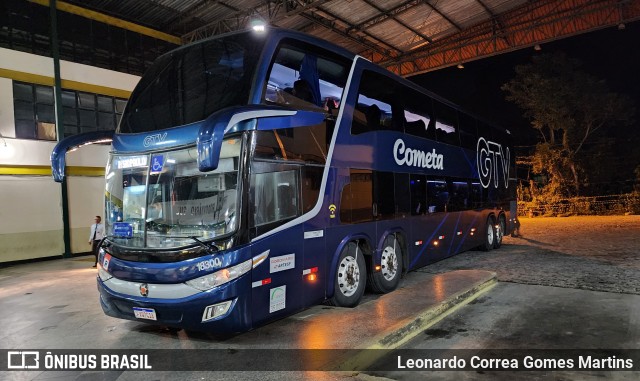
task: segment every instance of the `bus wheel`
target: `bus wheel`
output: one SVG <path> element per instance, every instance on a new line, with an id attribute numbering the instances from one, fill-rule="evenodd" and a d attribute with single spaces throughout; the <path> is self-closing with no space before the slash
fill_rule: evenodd
<path id="1" fill-rule="evenodd" d="M 379 272 L 373 271 L 369 277 L 371 290 L 377 293 L 387 293 L 396 289 L 400 281 L 402 270 L 402 249 L 395 235 L 391 234 L 385 238 L 381 256 L 381 268 Z"/>
<path id="2" fill-rule="evenodd" d="M 343 249 L 339 257 L 334 288 L 334 296 L 329 300 L 332 305 L 343 307 L 355 307 L 360 301 L 364 293 L 367 275 L 366 272 L 366 266 L 363 252 L 355 242 L 349 242 Z"/>
<path id="3" fill-rule="evenodd" d="M 506 231 L 506 224 L 505 220 L 504 215 L 500 215 L 498 219 L 498 223 L 495 227 L 495 239 L 494 248 L 500 248 L 501 246 L 505 231 Z"/>
<path id="4" fill-rule="evenodd" d="M 486 225 L 484 236 L 484 243 L 479 247 L 483 251 L 488 251 L 494 248 L 496 236 L 495 221 L 494 216 L 489 216 L 487 220 Z"/>

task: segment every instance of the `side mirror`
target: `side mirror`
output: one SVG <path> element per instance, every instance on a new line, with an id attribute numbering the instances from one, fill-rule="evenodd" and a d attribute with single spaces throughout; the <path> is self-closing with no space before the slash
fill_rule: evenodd
<path id="1" fill-rule="evenodd" d="M 55 182 L 62 182 L 65 176 L 66 160 L 66 154 L 69 150 L 80 147 L 85 145 L 111 142 L 115 131 L 101 131 L 89 132 L 71 136 L 64 139 L 57 143 L 51 154 L 52 174 Z"/>

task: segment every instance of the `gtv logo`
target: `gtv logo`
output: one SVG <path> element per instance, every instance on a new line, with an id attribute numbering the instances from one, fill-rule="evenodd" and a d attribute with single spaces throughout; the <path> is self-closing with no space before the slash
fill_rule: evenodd
<path id="1" fill-rule="evenodd" d="M 489 187 L 493 177 L 494 187 L 499 187 L 498 168 L 499 163 L 502 167 L 502 171 L 505 188 L 508 187 L 510 152 L 508 147 L 503 151 L 502 145 L 491 141 L 486 141 L 483 137 L 479 137 L 477 144 L 477 165 L 481 184 L 485 188 Z"/>
<path id="2" fill-rule="evenodd" d="M 160 143 L 164 141 L 167 137 L 167 133 L 166 132 L 162 134 L 159 134 L 161 133 L 146 136 L 144 139 L 143 143 L 144 147 L 148 147 L 154 144 Z"/>

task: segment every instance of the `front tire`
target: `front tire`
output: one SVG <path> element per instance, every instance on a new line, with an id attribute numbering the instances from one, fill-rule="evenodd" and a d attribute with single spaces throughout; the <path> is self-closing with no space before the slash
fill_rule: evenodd
<path id="1" fill-rule="evenodd" d="M 334 295 L 329 301 L 332 305 L 342 307 L 354 307 L 358 305 L 364 293 L 367 276 L 366 269 L 366 265 L 363 252 L 355 242 L 349 242 L 343 249 L 338 260 L 336 271 L 334 286 Z"/>
<path id="2" fill-rule="evenodd" d="M 378 293 L 387 293 L 396 289 L 400 281 L 402 270 L 402 249 L 395 235 L 391 234 L 386 237 L 384 241 L 381 257 L 381 269 L 378 273 L 371 268 L 371 275 L 369 276 L 371 291 Z"/>

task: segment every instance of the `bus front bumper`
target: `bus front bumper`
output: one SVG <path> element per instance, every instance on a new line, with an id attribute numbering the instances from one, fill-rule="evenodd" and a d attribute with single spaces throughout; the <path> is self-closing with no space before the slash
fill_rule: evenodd
<path id="1" fill-rule="evenodd" d="M 196 331 L 213 332 L 223 334 L 242 332 L 251 329 L 250 300 L 250 272 L 228 283 L 205 292 L 198 291 L 186 296 L 182 295 L 178 292 L 178 298 L 157 298 L 132 295 L 132 292 L 117 292 L 124 290 L 122 284 L 129 283 L 129 288 L 137 287 L 142 295 L 146 289 L 152 297 L 155 285 L 166 288 L 173 286 L 178 289 L 188 288 L 184 283 L 171 285 L 157 285 L 120 281 L 114 278 L 104 281 L 98 277 L 97 284 L 100 295 L 100 303 L 105 314 L 113 317 L 147 323 Z"/>

